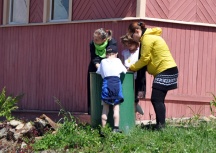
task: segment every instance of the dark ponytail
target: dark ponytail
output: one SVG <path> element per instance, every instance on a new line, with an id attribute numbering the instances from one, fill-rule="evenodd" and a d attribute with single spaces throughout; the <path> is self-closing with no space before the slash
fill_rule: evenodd
<path id="1" fill-rule="evenodd" d="M 128 28 L 128 32 L 130 33 L 134 33 L 136 29 L 142 29 L 140 30 L 145 31 L 146 30 L 145 25 L 145 23 L 143 22 L 134 22 L 130 24 Z"/>
<path id="2" fill-rule="evenodd" d="M 102 38 L 100 39 L 110 39 L 108 40 L 112 39 L 112 31 L 110 30 L 104 30 L 104 28 L 100 28 L 100 29 L 95 30 L 94 35 L 98 35 Z"/>
<path id="3" fill-rule="evenodd" d="M 107 39 L 111 40 L 112 38 L 112 30 L 106 30 L 107 36 L 108 36 Z"/>

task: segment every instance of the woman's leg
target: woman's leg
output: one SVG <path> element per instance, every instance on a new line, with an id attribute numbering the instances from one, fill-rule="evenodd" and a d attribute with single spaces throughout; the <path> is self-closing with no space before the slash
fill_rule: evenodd
<path id="1" fill-rule="evenodd" d="M 165 126 L 166 109 L 166 108 L 164 103 L 167 92 L 168 91 L 164 91 L 156 89 L 153 88 L 152 90 L 151 101 L 155 111 L 156 117 L 156 122 L 158 126 Z"/>
<path id="2" fill-rule="evenodd" d="M 113 115 L 114 123 L 114 128 L 118 128 L 119 126 L 119 121 L 120 121 L 119 117 L 119 113 L 120 109 L 119 108 L 119 104 L 113 106 L 113 113 L 114 111 Z"/>
<path id="3" fill-rule="evenodd" d="M 105 126 L 107 122 L 107 118 L 109 111 L 109 105 L 103 102 L 103 108 L 101 118 L 102 127 L 106 127 Z"/>

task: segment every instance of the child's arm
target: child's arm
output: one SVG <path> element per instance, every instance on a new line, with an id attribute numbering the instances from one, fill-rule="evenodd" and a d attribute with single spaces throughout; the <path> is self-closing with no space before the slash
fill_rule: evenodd
<path id="1" fill-rule="evenodd" d="M 121 72 L 126 73 L 127 71 L 126 67 L 124 66 L 121 60 L 119 60 L 119 64 L 120 66 Z"/>
<path id="2" fill-rule="evenodd" d="M 101 63 L 97 69 L 96 73 L 98 74 L 102 74 L 102 61 Z"/>

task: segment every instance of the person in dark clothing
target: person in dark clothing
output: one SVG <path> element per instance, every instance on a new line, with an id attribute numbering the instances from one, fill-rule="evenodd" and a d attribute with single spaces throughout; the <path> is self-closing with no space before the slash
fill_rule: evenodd
<path id="1" fill-rule="evenodd" d="M 122 60 L 126 68 L 128 68 L 137 61 L 140 57 L 140 46 L 139 48 L 140 43 L 136 41 L 135 41 L 127 35 L 122 35 L 120 39 L 121 39 L 121 43 L 123 44 L 126 49 L 125 48 L 122 52 L 122 56 L 123 58 Z M 146 73 L 146 67 L 141 68 L 143 69 L 138 70 L 140 71 L 134 73 L 135 87 L 135 111 L 142 115 L 144 115 L 144 112 L 140 105 L 137 103 L 139 103 L 139 99 L 145 98 L 146 88 L 146 76 L 145 71 Z"/>
<path id="2" fill-rule="evenodd" d="M 96 29 L 93 34 L 93 39 L 90 43 L 90 61 L 88 69 L 87 85 L 88 103 L 88 114 L 90 115 L 91 106 L 90 97 L 90 72 L 96 72 L 100 64 L 102 59 L 106 58 L 106 51 L 107 47 L 112 45 L 117 47 L 117 41 L 113 38 L 112 37 L 112 31 L 110 30 L 106 30 L 102 28 L 98 29 Z"/>

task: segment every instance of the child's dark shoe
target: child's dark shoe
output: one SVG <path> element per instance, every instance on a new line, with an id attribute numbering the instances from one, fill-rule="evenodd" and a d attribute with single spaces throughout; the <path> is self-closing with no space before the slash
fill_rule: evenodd
<path id="1" fill-rule="evenodd" d="M 101 130 L 103 129 L 99 129 L 99 133 L 100 137 L 105 137 L 105 135 L 103 131 Z"/>
<path id="2" fill-rule="evenodd" d="M 121 133 L 123 132 L 119 129 L 113 129 L 113 133 Z"/>

